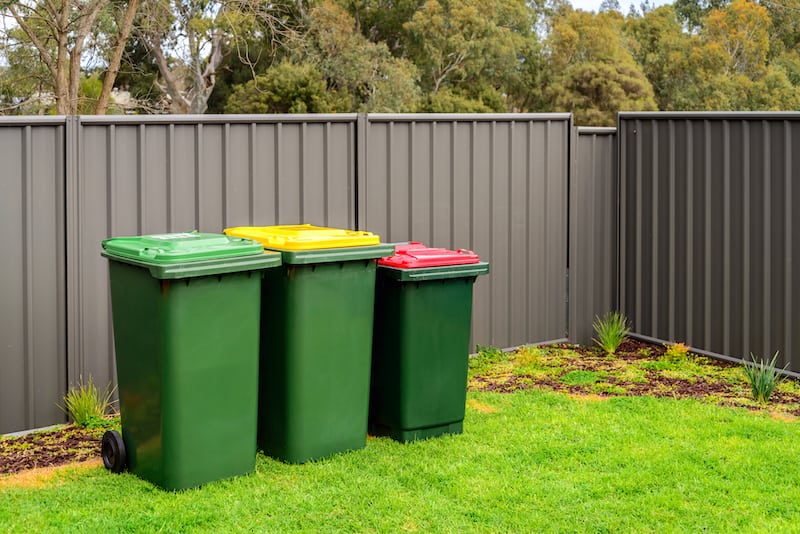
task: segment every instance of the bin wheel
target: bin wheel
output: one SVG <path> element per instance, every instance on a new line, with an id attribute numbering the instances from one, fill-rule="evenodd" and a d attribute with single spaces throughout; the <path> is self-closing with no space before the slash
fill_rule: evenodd
<path id="1" fill-rule="evenodd" d="M 105 468 L 114 473 L 120 473 L 125 469 L 127 462 L 127 458 L 125 445 L 121 435 L 115 430 L 109 430 L 104 433 L 102 440 L 102 457 Z"/>

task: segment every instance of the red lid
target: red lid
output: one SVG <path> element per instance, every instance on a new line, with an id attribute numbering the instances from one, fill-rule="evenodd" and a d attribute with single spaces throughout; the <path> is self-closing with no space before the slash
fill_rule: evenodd
<path id="1" fill-rule="evenodd" d="M 404 269 L 457 265 L 478 263 L 481 259 L 473 252 L 462 248 L 455 251 L 441 248 L 429 248 L 418 242 L 410 242 L 409 244 L 396 246 L 395 255 L 378 260 L 380 265 Z"/>

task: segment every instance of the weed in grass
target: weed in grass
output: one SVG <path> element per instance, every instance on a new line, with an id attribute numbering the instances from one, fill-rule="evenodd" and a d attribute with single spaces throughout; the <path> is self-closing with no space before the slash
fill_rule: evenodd
<path id="1" fill-rule="evenodd" d="M 767 362 L 761 357 L 757 363 L 755 354 L 750 353 L 750 361 L 743 359 L 744 370 L 751 387 L 753 398 L 762 404 L 767 404 L 776 387 L 784 378 L 775 366 L 779 352 L 776 351 L 771 360 Z"/>
<path id="2" fill-rule="evenodd" d="M 590 388 L 592 392 L 597 393 L 602 393 L 614 395 L 622 395 L 627 393 L 627 389 L 624 387 L 617 384 L 613 384 L 608 382 L 600 382 L 593 384 Z"/>
<path id="3" fill-rule="evenodd" d="M 594 341 L 604 350 L 607 355 L 613 355 L 630 332 L 630 328 L 624 315 L 616 311 L 614 312 L 609 312 L 601 318 L 596 316 L 593 324 L 593 328 L 597 336 Z"/>
<path id="4" fill-rule="evenodd" d="M 111 399 L 115 390 L 110 388 L 110 384 L 101 392 L 94 384 L 91 375 L 85 385 L 81 377 L 79 387 L 70 389 L 65 396 L 63 405 L 56 405 L 78 426 L 84 428 L 98 428 L 110 426 L 105 417 L 109 412 L 113 403 Z"/>
<path id="5" fill-rule="evenodd" d="M 608 373 L 582 370 L 568 372 L 568 373 L 561 377 L 560 381 L 567 385 L 588 385 L 596 383 L 606 377 Z"/>
<path id="6" fill-rule="evenodd" d="M 673 343 L 665 345 L 666 349 L 662 357 L 663 360 L 673 363 L 680 363 L 686 361 L 691 348 L 683 343 Z"/>

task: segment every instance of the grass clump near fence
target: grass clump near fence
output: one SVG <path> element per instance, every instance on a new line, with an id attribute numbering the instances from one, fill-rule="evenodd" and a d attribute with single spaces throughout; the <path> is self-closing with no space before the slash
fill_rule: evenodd
<path id="1" fill-rule="evenodd" d="M 613 355 L 630 332 L 630 328 L 626 317 L 620 313 L 615 311 L 606 313 L 603 317 L 596 317 L 593 326 L 594 331 L 597 337 L 594 341 L 609 355 Z"/>
<path id="2" fill-rule="evenodd" d="M 757 362 L 754 354 L 750 353 L 750 361 L 743 360 L 744 370 L 751 386 L 753 397 L 756 401 L 764 404 L 768 403 L 778 384 L 782 381 L 783 377 L 781 373 L 782 369 L 776 369 L 776 363 L 779 353 L 776 351 L 771 360 L 766 361 L 761 357 Z"/>
<path id="3" fill-rule="evenodd" d="M 91 374 L 85 384 L 81 376 L 79 385 L 70 389 L 64 397 L 63 404 L 57 406 L 78 426 L 84 428 L 109 426 L 106 417 L 111 411 L 113 404 L 112 398 L 115 391 L 108 384 L 102 392 L 94 383 Z"/>

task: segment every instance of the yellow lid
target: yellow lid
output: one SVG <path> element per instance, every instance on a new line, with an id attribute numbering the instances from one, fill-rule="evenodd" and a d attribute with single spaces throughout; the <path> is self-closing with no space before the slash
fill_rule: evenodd
<path id="1" fill-rule="evenodd" d="M 312 226 L 307 224 L 290 225 L 259 227 L 240 227 L 225 229 L 224 233 L 230 236 L 243 237 L 260 242 L 265 248 L 289 250 L 309 250 L 339 248 L 376 245 L 380 244 L 379 236 L 370 232 Z"/>

